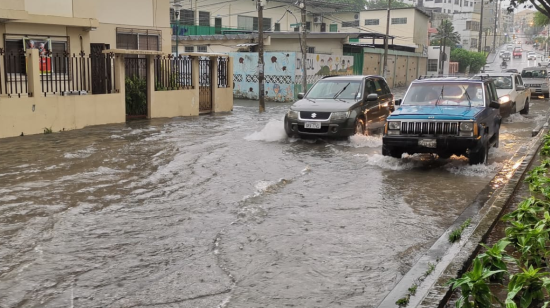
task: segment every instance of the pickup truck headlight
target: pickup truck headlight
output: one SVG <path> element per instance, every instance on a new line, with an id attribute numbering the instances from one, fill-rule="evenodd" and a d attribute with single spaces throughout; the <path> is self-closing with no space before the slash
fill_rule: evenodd
<path id="1" fill-rule="evenodd" d="M 510 97 L 509 95 L 505 95 L 499 98 L 499 103 L 502 104 L 509 102 L 510 102 Z"/>
<path id="2" fill-rule="evenodd" d="M 401 123 L 398 121 L 392 121 L 388 122 L 388 129 L 391 130 L 399 130 L 401 126 Z"/>
<path id="3" fill-rule="evenodd" d="M 348 111 L 344 112 L 335 112 L 331 113 L 330 119 L 332 120 L 336 120 L 336 121 L 340 120 L 344 120 L 348 118 L 350 113 L 351 112 Z"/>
<path id="4" fill-rule="evenodd" d="M 288 111 L 287 115 L 288 119 L 294 120 L 298 119 L 299 113 L 300 112 L 291 110 L 289 111 Z"/>
<path id="5" fill-rule="evenodd" d="M 474 128 L 474 123 L 472 122 L 461 122 L 460 125 L 460 131 L 468 132 L 472 132 Z"/>

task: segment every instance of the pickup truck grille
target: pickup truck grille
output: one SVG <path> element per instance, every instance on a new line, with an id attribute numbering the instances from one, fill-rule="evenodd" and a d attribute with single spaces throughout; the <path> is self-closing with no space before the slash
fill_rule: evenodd
<path id="1" fill-rule="evenodd" d="M 541 84 L 526 84 L 526 86 L 531 87 L 540 87 L 543 85 Z"/>
<path id="2" fill-rule="evenodd" d="M 458 122 L 439 122 L 432 121 L 428 122 L 401 122 L 401 134 L 411 134 L 419 135 L 417 134 L 428 135 L 458 135 Z"/>

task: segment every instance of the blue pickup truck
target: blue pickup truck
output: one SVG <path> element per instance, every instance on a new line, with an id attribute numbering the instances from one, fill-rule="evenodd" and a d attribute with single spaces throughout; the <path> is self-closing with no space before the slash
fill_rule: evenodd
<path id="1" fill-rule="evenodd" d="M 412 82 L 402 100 L 397 100 L 395 104 L 400 106 L 388 117 L 383 138 L 382 155 L 401 158 L 403 153 L 427 153 L 436 154 L 441 158 L 448 158 L 452 155 L 463 155 L 469 158 L 469 164 L 487 164 L 488 156 L 490 147 L 498 147 L 499 141 L 499 131 L 502 119 L 499 110 L 500 106 L 496 88 L 493 81 L 490 77 L 481 75 L 471 78 L 443 77 L 431 78 L 420 78 Z"/>

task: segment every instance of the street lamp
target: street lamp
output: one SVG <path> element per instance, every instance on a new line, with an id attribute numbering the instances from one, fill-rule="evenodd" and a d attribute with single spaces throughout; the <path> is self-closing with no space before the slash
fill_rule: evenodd
<path id="1" fill-rule="evenodd" d="M 180 15 L 180 10 L 182 7 L 182 5 L 178 2 L 179 3 L 175 3 L 173 6 L 175 12 L 176 24 L 176 58 L 179 54 L 179 33 Z"/>

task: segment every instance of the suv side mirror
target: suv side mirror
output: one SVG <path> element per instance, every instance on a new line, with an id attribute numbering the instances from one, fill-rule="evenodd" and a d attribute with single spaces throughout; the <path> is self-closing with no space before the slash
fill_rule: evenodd
<path id="1" fill-rule="evenodd" d="M 402 101 L 402 99 L 396 99 L 394 102 L 395 105 L 398 106 L 396 105 L 401 105 Z"/>
<path id="2" fill-rule="evenodd" d="M 374 101 L 378 100 L 378 94 L 374 93 L 368 95 L 366 100 L 369 101 Z"/>
<path id="3" fill-rule="evenodd" d="M 298 93 L 297 96 L 298 99 L 303 99 L 304 97 L 304 93 Z"/>
<path id="4" fill-rule="evenodd" d="M 501 105 L 497 102 L 499 101 L 493 100 L 492 100 L 489 105 L 489 107 L 497 109 L 499 109 Z"/>
<path id="5" fill-rule="evenodd" d="M 525 86 L 521 85 L 517 85 L 516 88 L 517 91 L 521 91 L 525 90 Z"/>

